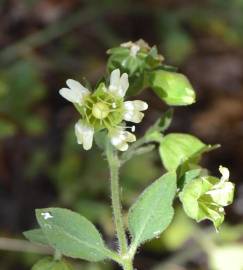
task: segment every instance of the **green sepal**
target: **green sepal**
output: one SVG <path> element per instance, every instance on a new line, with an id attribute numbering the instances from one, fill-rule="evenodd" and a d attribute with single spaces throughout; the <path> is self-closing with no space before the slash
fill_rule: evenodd
<path id="1" fill-rule="evenodd" d="M 97 132 L 94 134 L 94 139 L 96 144 L 100 149 L 104 150 L 106 146 L 107 136 L 107 132 L 106 130 L 102 130 Z"/>
<path id="2" fill-rule="evenodd" d="M 200 176 L 202 172 L 202 169 L 200 168 L 196 168 L 198 169 L 194 169 L 186 171 L 178 180 L 178 189 L 181 190 L 182 190 L 184 186 Z"/>
<path id="3" fill-rule="evenodd" d="M 228 181 L 229 180 L 224 181 L 215 177 L 209 176 L 205 176 L 193 180 L 186 184 L 183 189 L 179 194 L 179 197 L 183 205 L 183 207 L 187 215 L 198 222 L 207 219 L 212 221 L 217 231 L 223 222 L 225 213 L 223 207 L 224 207 L 232 203 L 233 199 L 234 191 L 234 184 Z"/>
<path id="4" fill-rule="evenodd" d="M 192 86 L 187 77 L 182 74 L 174 72 L 164 71 L 166 70 L 155 70 L 150 72 L 147 74 L 149 85 L 160 98 L 169 105 L 181 106 L 186 105 L 190 105 L 195 102 L 196 95 L 194 90 Z"/>

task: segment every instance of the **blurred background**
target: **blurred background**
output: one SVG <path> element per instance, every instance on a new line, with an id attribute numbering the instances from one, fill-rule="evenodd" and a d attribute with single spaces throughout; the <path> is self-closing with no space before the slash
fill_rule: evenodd
<path id="1" fill-rule="evenodd" d="M 97 148 L 85 153 L 75 140 L 73 127 L 79 116 L 72 105 L 59 96 L 58 91 L 64 85 L 67 78 L 80 80 L 85 76 L 93 85 L 104 74 L 107 57 L 106 50 L 127 41 L 142 38 L 152 45 L 157 44 L 160 51 L 165 57 L 167 64 L 178 66 L 180 71 L 188 76 L 197 91 L 197 103 L 191 106 L 175 108 L 174 120 L 169 131 L 186 132 L 194 134 L 208 144 L 220 143 L 223 147 L 208 154 L 203 160 L 203 164 L 210 169 L 213 174 L 218 175 L 218 166 L 222 164 L 230 168 L 232 180 L 237 184 L 236 199 L 234 205 L 228 208 L 226 221 L 220 233 L 216 234 L 211 225 L 204 223 L 199 226 L 185 216 L 179 204 L 171 227 L 159 238 L 141 248 L 135 259 L 135 268 L 141 270 L 205 270 L 209 269 L 230 270 L 243 270 L 243 187 L 242 182 L 243 169 L 243 0 L 237 0 L 137 0 L 0 0 L 0 265 L 1 270 L 27 270 L 41 257 L 39 253 L 7 251 L 3 249 L 21 249 L 24 242 L 8 243 L 5 238 L 24 239 L 21 232 L 37 226 L 34 215 L 34 209 L 50 206 L 58 206 L 67 207 L 81 213 L 95 223 L 103 233 L 104 237 L 111 247 L 115 245 L 111 213 L 107 165 Z M 163 173 L 161 162 L 156 152 L 132 159 L 121 172 L 122 197 L 125 208 L 129 206 L 145 186 Z M 149 89 L 140 96 L 149 103 L 150 109 L 138 131 L 138 136 L 142 134 L 150 124 L 166 110 L 166 106 Z M 114 270 L 119 268 L 107 262 L 99 264 L 69 261 L 75 269 L 94 270 Z"/>

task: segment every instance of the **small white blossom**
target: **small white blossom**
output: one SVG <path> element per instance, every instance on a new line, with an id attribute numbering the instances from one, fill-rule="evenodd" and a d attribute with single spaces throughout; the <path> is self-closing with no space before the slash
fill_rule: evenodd
<path id="1" fill-rule="evenodd" d="M 85 150 L 89 150 L 92 146 L 93 141 L 94 129 L 92 126 L 90 126 L 83 121 L 81 120 L 79 120 L 75 125 L 75 132 L 77 139 L 78 144 L 83 144 L 83 146 Z"/>
<path id="2" fill-rule="evenodd" d="M 144 113 L 140 112 L 148 109 L 148 104 L 145 102 L 138 100 L 134 100 L 136 101 L 128 101 L 124 102 L 124 107 L 125 109 L 123 119 L 126 121 L 128 121 L 136 123 L 140 123 L 142 120 L 144 116 Z"/>
<path id="3" fill-rule="evenodd" d="M 121 74 L 119 69 L 112 71 L 110 77 L 110 83 L 108 87 L 103 83 L 100 83 L 97 89 L 92 93 L 78 82 L 68 79 L 67 84 L 70 88 L 62 88 L 59 92 L 64 98 L 73 103 L 80 114 L 81 118 L 75 125 L 75 132 L 78 144 L 82 144 L 85 150 L 89 150 L 92 146 L 94 133 L 101 130 L 106 129 L 108 130 L 108 135 L 113 145 L 120 151 L 127 151 L 129 142 L 133 142 L 137 139 L 132 133 L 125 130 L 122 121 L 130 121 L 136 123 L 140 123 L 144 115 L 142 112 L 148 108 L 147 103 L 139 100 L 131 101 L 124 101 L 125 94 L 129 87 L 128 76 L 126 73 Z M 132 132 L 136 131 L 134 126 L 131 129 Z"/>
<path id="4" fill-rule="evenodd" d="M 116 130 L 112 131 L 109 135 L 111 140 L 111 144 L 117 148 L 118 150 L 122 151 L 126 151 L 128 148 L 128 142 L 131 142 L 129 143 L 136 141 L 136 139 L 135 135 L 127 131 L 122 128 L 117 128 Z"/>
<path id="5" fill-rule="evenodd" d="M 80 105 L 83 105 L 84 101 L 84 97 L 90 95 L 90 91 L 78 82 L 72 79 L 68 79 L 66 82 L 66 83 L 69 88 L 63 88 L 59 90 L 60 95 L 62 96 L 69 101 L 73 103 L 76 103 Z"/>

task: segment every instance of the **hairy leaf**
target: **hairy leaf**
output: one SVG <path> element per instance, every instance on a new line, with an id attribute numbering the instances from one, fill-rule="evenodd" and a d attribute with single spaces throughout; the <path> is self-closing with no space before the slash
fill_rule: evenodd
<path id="1" fill-rule="evenodd" d="M 49 208 L 45 209 L 40 209 L 36 210 L 36 214 L 38 222 L 42 229 L 50 245 L 54 248 L 59 251 L 63 254 L 70 257 L 84 259 L 90 261 L 99 261 L 103 260 L 107 258 L 106 254 L 107 250 L 99 233 L 92 223 L 82 216 L 76 213 L 66 209 L 56 208 Z"/>
<path id="2" fill-rule="evenodd" d="M 174 212 L 172 205 L 173 200 L 176 192 L 176 173 L 167 173 L 161 177 L 153 183 L 143 192 L 135 203 L 129 211 L 128 219 L 129 225 L 129 230 L 133 238 L 133 245 L 137 247 L 138 246 L 145 241 L 153 238 L 157 236 L 163 232 L 168 226 L 172 220 Z"/>
<path id="3" fill-rule="evenodd" d="M 172 171 L 177 169 L 179 165 L 180 165 L 184 162 L 192 158 L 194 158 L 197 160 L 202 153 L 201 150 L 204 149 L 206 150 L 206 145 L 194 136 L 188 134 L 176 133 L 172 133 L 163 137 L 163 139 L 160 145 L 160 150 L 159 148 L 161 158 L 165 167 L 168 171 Z M 195 154 L 199 153 L 199 155 L 198 156 Z"/>
<path id="4" fill-rule="evenodd" d="M 30 230 L 23 232 L 24 236 L 30 241 L 34 243 L 48 245 L 48 241 L 43 232 L 42 229 L 32 229 L 34 230 Z"/>

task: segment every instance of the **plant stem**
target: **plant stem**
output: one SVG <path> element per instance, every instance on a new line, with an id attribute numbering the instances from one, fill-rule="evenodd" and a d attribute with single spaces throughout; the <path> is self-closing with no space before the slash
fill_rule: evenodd
<path id="1" fill-rule="evenodd" d="M 117 152 L 110 143 L 111 142 L 108 142 L 106 148 L 106 154 L 108 161 L 110 170 L 111 182 L 111 192 L 112 206 L 114 218 L 119 245 L 120 250 L 119 250 L 121 255 L 125 255 L 127 252 L 128 248 L 124 225 L 122 215 L 122 211 L 121 204 L 120 200 L 119 173 L 120 162 L 117 155 Z M 131 268 L 123 268 L 127 270 L 133 269 Z"/>
<path id="2" fill-rule="evenodd" d="M 123 268 L 125 270 L 133 270 L 133 268 L 132 261 L 130 260 L 125 262 L 124 261 Z"/>

